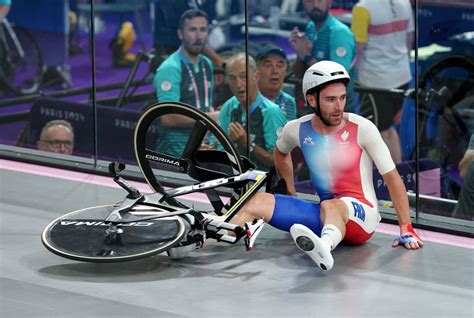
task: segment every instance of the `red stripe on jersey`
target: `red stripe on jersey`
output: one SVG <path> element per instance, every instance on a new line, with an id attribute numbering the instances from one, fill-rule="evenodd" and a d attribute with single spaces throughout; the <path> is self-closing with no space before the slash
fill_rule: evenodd
<path id="1" fill-rule="evenodd" d="M 369 34 L 378 35 L 385 35 L 387 34 L 394 33 L 407 30 L 408 26 L 408 20 L 399 20 L 401 21 L 396 21 L 384 24 L 374 25 L 369 25 L 368 32 Z"/>

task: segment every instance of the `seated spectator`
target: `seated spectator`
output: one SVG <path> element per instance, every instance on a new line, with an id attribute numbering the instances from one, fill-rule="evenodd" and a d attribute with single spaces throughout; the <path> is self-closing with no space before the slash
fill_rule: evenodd
<path id="1" fill-rule="evenodd" d="M 246 56 L 243 52 L 238 54 L 231 56 L 227 63 L 226 73 L 231 90 L 234 96 L 225 102 L 219 115 L 219 122 L 224 131 L 226 131 L 230 138 L 236 145 L 241 153 L 245 154 L 248 145 L 251 159 L 256 163 L 259 169 L 267 169 L 273 166 L 273 150 L 278 134 L 286 123 L 285 116 L 279 107 L 261 94 L 258 89 L 257 83 L 259 79 L 259 75 L 255 61 L 250 55 L 248 58 L 249 65 L 246 67 Z M 247 112 L 249 112 L 251 121 L 250 128 L 250 139 L 248 139 L 247 132 Z M 248 93 L 247 90 L 247 79 L 246 68 L 248 73 Z M 247 92 L 249 105 L 247 105 Z"/>
<path id="2" fill-rule="evenodd" d="M 269 44 L 262 47 L 258 53 L 256 59 L 259 75 L 258 87 L 261 93 L 280 107 L 288 121 L 296 119 L 297 115 L 296 102 L 294 98 L 282 90 L 283 82 L 286 76 L 287 60 L 285 52 L 280 48 L 273 44 Z"/>
<path id="3" fill-rule="evenodd" d="M 38 150 L 70 155 L 72 154 L 74 147 L 74 133 L 72 125 L 68 121 L 62 120 L 52 120 L 45 124 L 41 131 L 40 138 L 37 142 L 37 146 Z"/>

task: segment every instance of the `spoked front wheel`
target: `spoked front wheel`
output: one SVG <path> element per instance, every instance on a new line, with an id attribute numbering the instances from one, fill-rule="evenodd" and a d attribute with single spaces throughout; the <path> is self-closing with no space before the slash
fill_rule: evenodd
<path id="1" fill-rule="evenodd" d="M 88 262 L 105 263 L 128 261 L 148 257 L 166 251 L 180 242 L 184 236 L 186 227 L 182 218 L 178 216 L 173 216 L 150 220 L 138 221 L 145 216 L 161 215 L 170 211 L 155 207 L 139 205 L 127 213 L 137 216 L 137 221 L 112 226 L 104 221 L 115 207 L 111 205 L 105 205 L 75 211 L 60 217 L 50 223 L 44 230 L 42 234 L 42 242 L 48 250 L 60 256 L 70 259 Z"/>

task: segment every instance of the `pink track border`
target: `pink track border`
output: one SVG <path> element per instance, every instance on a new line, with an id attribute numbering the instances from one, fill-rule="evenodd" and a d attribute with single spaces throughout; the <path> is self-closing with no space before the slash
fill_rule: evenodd
<path id="1" fill-rule="evenodd" d="M 84 173 L 71 171 L 55 168 L 46 167 L 38 165 L 24 163 L 0 159 L 0 169 L 8 170 L 27 173 L 38 175 L 67 180 L 110 187 L 119 188 L 119 186 L 109 177 L 100 176 Z M 450 245 L 472 249 L 474 249 L 474 239 L 453 235 L 424 230 L 418 229 L 417 231 L 424 241 Z M 377 228 L 376 232 L 397 236 L 399 235 L 399 230 L 398 226 L 382 223 Z M 192 193 L 181 197 L 185 199 L 197 202 L 209 203 L 204 194 L 199 193 Z M 134 182 L 134 184 L 141 192 L 151 192 L 151 188 L 145 183 Z"/>

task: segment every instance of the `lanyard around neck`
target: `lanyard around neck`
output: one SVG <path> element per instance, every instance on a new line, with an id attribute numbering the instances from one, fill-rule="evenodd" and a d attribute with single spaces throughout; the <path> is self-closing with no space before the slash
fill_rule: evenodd
<path id="1" fill-rule="evenodd" d="M 193 87 L 193 90 L 195 95 L 196 107 L 201 110 L 201 105 L 200 96 L 196 80 L 193 73 L 191 69 L 190 62 L 186 57 L 182 51 L 180 49 L 179 53 L 181 61 L 182 61 L 186 68 Z M 207 76 L 205 67 L 203 59 L 198 59 L 200 60 L 201 68 L 203 73 L 204 89 L 205 100 L 204 101 L 204 107 L 208 107 L 210 106 L 209 99 L 209 84 L 207 80 Z"/>

